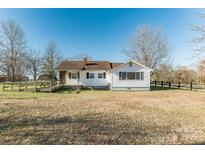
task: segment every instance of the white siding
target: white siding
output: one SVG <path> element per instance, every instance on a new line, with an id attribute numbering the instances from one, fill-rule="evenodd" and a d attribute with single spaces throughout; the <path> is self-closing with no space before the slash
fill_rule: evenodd
<path id="1" fill-rule="evenodd" d="M 78 79 L 69 79 L 69 74 L 68 74 L 69 72 L 76 73 L 79 71 L 77 70 L 68 70 L 66 74 L 66 85 L 76 85 L 91 86 L 91 87 L 94 86 L 108 86 L 110 83 L 110 76 L 109 72 L 103 71 L 105 70 L 93 71 L 80 71 L 80 77 L 79 81 Z M 87 79 L 86 74 L 87 72 L 92 73 L 96 74 L 95 75 L 95 78 L 91 78 Z M 102 72 L 106 72 L 106 79 L 102 78 L 98 78 L 98 73 L 104 73 Z"/>
<path id="2" fill-rule="evenodd" d="M 79 71 L 75 70 L 69 70 L 68 72 L 67 70 L 66 77 L 66 85 L 78 85 L 79 83 L 78 79 L 77 78 L 75 79 L 69 79 L 69 72 L 73 73 L 77 73 Z"/>
<path id="3" fill-rule="evenodd" d="M 67 70 L 66 77 L 66 85 L 80 85 L 93 87 L 110 86 L 111 88 L 111 90 L 149 90 L 150 88 L 150 69 L 145 68 L 134 63 L 132 63 L 132 67 L 129 66 L 129 63 L 128 63 L 124 65 L 111 71 L 100 70 L 96 71 L 91 71 L 87 70 L 83 71 L 79 70 Z M 144 80 L 120 80 L 119 77 L 119 72 L 144 72 Z M 80 79 L 69 79 L 69 72 L 75 73 L 80 72 Z M 94 79 L 91 78 L 87 79 L 86 74 L 87 72 L 96 74 Z M 102 78 L 98 78 L 98 73 L 104 73 L 102 72 L 106 72 L 106 79 Z"/>
<path id="4" fill-rule="evenodd" d="M 100 86 L 98 87 L 103 86 L 108 86 L 110 84 L 109 77 L 109 73 L 103 70 L 99 71 L 101 70 L 97 71 L 82 71 L 80 74 L 80 79 L 81 85 L 88 86 Z M 86 73 L 88 73 L 86 72 L 93 73 L 95 74 L 95 78 L 94 78 L 90 79 L 92 78 L 87 79 L 86 77 Z M 98 78 L 98 73 L 104 73 L 102 72 L 106 72 L 106 79 L 102 78 Z"/>
<path id="5" fill-rule="evenodd" d="M 132 62 L 132 67 L 129 66 L 129 64 L 127 64 L 112 71 L 111 80 L 111 89 L 114 90 L 149 90 L 150 88 L 150 71 L 145 68 L 142 67 L 133 63 Z M 120 80 L 119 77 L 119 72 L 144 72 L 144 80 Z"/>

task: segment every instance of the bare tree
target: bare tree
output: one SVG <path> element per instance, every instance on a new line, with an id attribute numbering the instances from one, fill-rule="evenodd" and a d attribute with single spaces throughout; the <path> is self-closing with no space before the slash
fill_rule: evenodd
<path id="1" fill-rule="evenodd" d="M 20 54 L 19 55 L 20 58 L 19 59 L 16 64 L 16 80 L 18 81 L 22 81 L 22 80 L 24 77 L 24 75 L 28 74 L 30 69 L 30 67 L 29 62 L 27 58 L 27 53 L 25 52 L 27 51 L 23 52 Z"/>
<path id="2" fill-rule="evenodd" d="M 125 51 L 125 54 L 131 59 L 133 59 L 150 68 L 154 69 L 160 64 L 168 57 L 170 48 L 167 43 L 166 39 L 162 33 L 162 30 L 160 29 L 152 29 L 149 27 L 145 25 L 141 26 L 139 26 L 136 32 L 132 38 L 131 40 L 129 49 Z"/>
<path id="3" fill-rule="evenodd" d="M 187 84 L 191 82 L 191 81 L 198 82 L 198 73 L 194 70 L 190 69 L 186 66 L 178 66 L 175 70 L 175 81 L 181 81 L 183 83 L 187 83 Z"/>
<path id="4" fill-rule="evenodd" d="M 56 43 L 51 41 L 52 42 L 49 42 L 47 47 L 46 50 L 45 54 L 43 58 L 43 72 L 48 74 L 50 75 L 52 79 L 54 79 L 56 75 L 55 70 L 55 68 L 60 61 L 61 60 L 60 53 L 60 49 L 58 48 Z"/>
<path id="5" fill-rule="evenodd" d="M 5 55 L 3 53 L 1 49 L 3 48 L 0 48 L 0 72 L 6 74 L 7 75 L 7 79 L 11 78 L 10 77 L 10 71 L 11 73 L 10 68 L 9 59 L 7 59 Z"/>
<path id="6" fill-rule="evenodd" d="M 0 41 L 0 45 L 1 65 L 1 71 L 5 71 L 8 76 L 10 79 L 10 75 L 13 82 L 14 81 L 19 77 L 22 76 L 25 71 L 25 69 L 23 69 L 25 60 L 24 51 L 25 53 L 26 42 L 24 38 L 24 34 L 22 30 L 18 24 L 16 24 L 16 22 L 12 20 L 8 20 L 6 21 L 1 23 Z"/>
<path id="7" fill-rule="evenodd" d="M 199 79 L 200 83 L 204 83 L 205 81 L 205 60 L 201 60 L 199 63 L 198 68 L 199 75 Z"/>
<path id="8" fill-rule="evenodd" d="M 85 57 L 90 60 L 92 60 L 91 56 L 87 54 L 82 53 L 82 54 L 77 55 L 70 57 L 69 57 L 64 60 L 73 61 L 82 61 L 84 57 Z"/>
<path id="9" fill-rule="evenodd" d="M 173 82 L 174 80 L 174 69 L 172 65 L 173 64 L 162 63 L 164 64 L 160 64 L 155 70 L 153 73 L 152 78 L 152 80 L 161 81 L 169 81 Z"/>
<path id="10" fill-rule="evenodd" d="M 204 54 L 205 52 L 205 44 L 204 46 L 205 42 L 205 23 L 201 22 L 203 23 L 196 25 L 191 25 L 191 29 L 196 32 L 196 37 L 192 39 L 193 46 L 194 45 L 196 45 L 194 51 L 195 49 L 194 53 L 194 57 L 201 59 L 202 54 Z M 203 20 L 204 18 L 205 20 L 205 11 L 202 11 L 202 13 L 199 13 L 197 14 L 199 18 Z"/>
<path id="11" fill-rule="evenodd" d="M 40 52 L 41 51 L 39 51 L 35 49 L 30 49 L 28 53 L 27 54 L 28 63 L 30 67 L 30 71 L 32 75 L 34 80 L 36 80 L 38 75 L 39 75 L 40 71 L 41 71 L 42 59 Z"/>

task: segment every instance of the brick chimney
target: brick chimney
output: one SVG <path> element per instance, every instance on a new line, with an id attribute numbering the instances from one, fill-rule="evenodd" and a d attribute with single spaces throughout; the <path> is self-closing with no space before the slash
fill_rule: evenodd
<path id="1" fill-rule="evenodd" d="M 86 65 L 87 65 L 88 61 L 87 57 L 84 57 L 83 60 L 83 64 Z"/>

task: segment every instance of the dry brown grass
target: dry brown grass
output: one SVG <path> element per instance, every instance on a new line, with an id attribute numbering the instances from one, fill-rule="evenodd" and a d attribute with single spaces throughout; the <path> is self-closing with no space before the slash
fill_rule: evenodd
<path id="1" fill-rule="evenodd" d="M 77 94 L 66 94 L 62 93 L 50 94 L 36 94 L 32 97 L 34 94 L 21 93 L 25 97 L 10 97 L 12 94 L 1 92 L 0 99 L 0 144 L 205 144 L 205 93 L 177 90 L 171 90 L 169 91 L 135 92 L 122 92 L 100 91 L 83 91 Z"/>

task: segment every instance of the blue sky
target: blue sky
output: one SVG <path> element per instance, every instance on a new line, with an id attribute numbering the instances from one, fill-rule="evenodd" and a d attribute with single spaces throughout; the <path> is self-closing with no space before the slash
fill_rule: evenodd
<path id="1" fill-rule="evenodd" d="M 35 48 L 44 51 L 49 40 L 53 40 L 57 43 L 62 52 L 62 57 L 74 57 L 83 54 L 88 54 L 93 60 L 107 60 L 117 62 L 121 62 L 127 60 L 127 57 L 123 54 L 122 50 L 126 48 L 130 39 L 138 26 L 142 24 L 146 24 L 152 27 L 162 27 L 170 45 L 172 46 L 172 60 L 174 65 L 182 65 L 193 66 L 195 62 L 192 57 L 193 49 L 189 42 L 194 37 L 194 32 L 191 31 L 189 24 L 195 23 L 199 22 L 196 13 L 199 11 L 196 9 L 0 9 L 0 21 L 8 19 L 13 19 L 21 26 L 24 31 L 29 44 Z"/>

